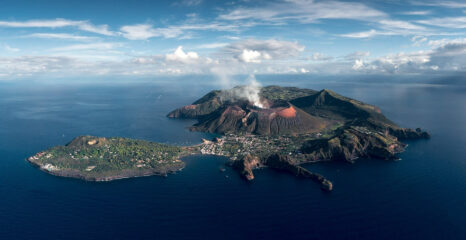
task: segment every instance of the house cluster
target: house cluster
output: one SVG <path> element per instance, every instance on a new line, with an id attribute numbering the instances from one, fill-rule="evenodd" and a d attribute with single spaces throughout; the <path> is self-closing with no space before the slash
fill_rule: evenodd
<path id="1" fill-rule="evenodd" d="M 248 154 L 257 155 L 261 155 L 261 153 L 280 152 L 288 154 L 300 154 L 299 148 L 300 144 L 297 144 L 296 139 L 289 136 L 261 136 L 249 134 L 241 135 L 227 134 L 221 138 L 217 138 L 211 141 L 203 139 L 203 143 L 200 148 L 200 152 L 203 154 L 209 154 L 229 157 L 233 160 Z"/>

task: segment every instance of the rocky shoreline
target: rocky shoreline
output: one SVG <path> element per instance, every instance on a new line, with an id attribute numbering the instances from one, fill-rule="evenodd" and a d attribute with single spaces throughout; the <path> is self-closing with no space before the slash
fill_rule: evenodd
<path id="1" fill-rule="evenodd" d="M 294 164 L 291 158 L 285 155 L 278 154 L 274 154 L 262 159 L 249 155 L 239 160 L 233 161 L 230 165 L 237 170 L 242 177 L 251 182 L 254 178 L 253 170 L 266 167 L 288 173 L 300 178 L 310 179 L 319 184 L 322 190 L 327 191 L 332 191 L 333 187 L 332 182 L 322 176 L 322 175 L 314 173 L 298 165 Z"/>

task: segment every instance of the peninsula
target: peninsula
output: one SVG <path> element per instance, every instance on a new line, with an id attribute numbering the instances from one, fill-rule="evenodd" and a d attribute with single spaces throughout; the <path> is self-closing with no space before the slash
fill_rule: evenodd
<path id="1" fill-rule="evenodd" d="M 204 139 L 201 144 L 187 147 L 173 146 L 145 141 L 122 138 L 105 138 L 89 136 L 78 137 L 66 145 L 52 148 L 29 157 L 28 161 L 45 171 L 53 175 L 78 178 L 91 181 L 107 181 L 124 178 L 153 175 L 165 175 L 181 170 L 184 166 L 183 157 L 195 154 L 206 154 L 224 156 L 230 159 L 229 165 L 235 169 L 246 179 L 250 181 L 254 179 L 253 170 L 266 167 L 275 169 L 317 182 L 323 190 L 331 191 L 333 187 L 332 182 L 319 174 L 311 172 L 299 165 L 324 161 L 342 161 L 353 162 L 360 158 L 376 158 L 388 160 L 397 159 L 397 153 L 404 151 L 406 145 L 402 140 L 428 138 L 429 134 L 419 128 L 415 130 L 400 127 L 385 117 L 377 107 L 338 94 L 326 89 L 319 91 L 290 87 L 269 86 L 260 88 L 252 86 L 238 86 L 228 90 L 218 90 L 212 91 L 193 103 L 170 112 L 167 116 L 171 118 L 186 118 L 198 120 L 189 130 L 221 134 L 220 137 L 209 140 Z"/>

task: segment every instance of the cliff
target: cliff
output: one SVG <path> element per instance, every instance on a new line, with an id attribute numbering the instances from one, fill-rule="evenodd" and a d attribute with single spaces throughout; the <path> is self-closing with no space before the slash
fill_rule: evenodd
<path id="1" fill-rule="evenodd" d="M 333 190 L 333 185 L 330 181 L 326 179 L 321 175 L 313 173 L 306 169 L 293 163 L 292 159 L 285 155 L 277 154 L 273 154 L 263 159 L 249 155 L 247 155 L 241 159 L 233 162 L 232 166 L 237 169 L 240 175 L 249 181 L 253 180 L 254 178 L 253 170 L 257 169 L 261 167 L 266 167 L 277 170 L 289 173 L 299 178 L 305 178 L 310 179 L 316 182 L 321 186 L 322 190 L 329 191 Z"/>

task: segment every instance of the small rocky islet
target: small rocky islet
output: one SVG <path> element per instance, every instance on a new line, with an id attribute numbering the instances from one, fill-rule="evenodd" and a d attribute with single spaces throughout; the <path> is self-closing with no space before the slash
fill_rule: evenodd
<path id="1" fill-rule="evenodd" d="M 89 136 L 79 136 L 64 146 L 57 146 L 31 156 L 27 160 L 44 171 L 57 176 L 77 178 L 90 181 L 107 181 L 124 178 L 155 175 L 165 175 L 181 170 L 184 166 L 183 157 L 196 154 L 208 154 L 228 157 L 230 166 L 248 181 L 254 180 L 253 170 L 266 167 L 289 173 L 300 178 L 310 179 L 316 182 L 326 191 L 331 191 L 333 187 L 331 181 L 300 166 L 305 163 L 313 163 L 323 161 L 342 161 L 353 162 L 359 158 L 375 158 L 387 160 L 398 160 L 397 153 L 403 152 L 407 145 L 400 141 L 430 138 L 428 133 L 419 129 L 402 128 L 385 117 L 377 107 L 343 96 L 326 89 L 320 91 L 290 87 L 271 86 L 253 89 L 249 86 L 238 86 L 228 90 L 218 90 L 212 91 L 193 103 L 170 112 L 166 117 L 196 119 L 197 123 L 190 127 L 190 130 L 221 134 L 212 140 L 203 139 L 203 143 L 192 146 L 175 146 L 140 140 L 116 137 L 108 138 Z"/>

